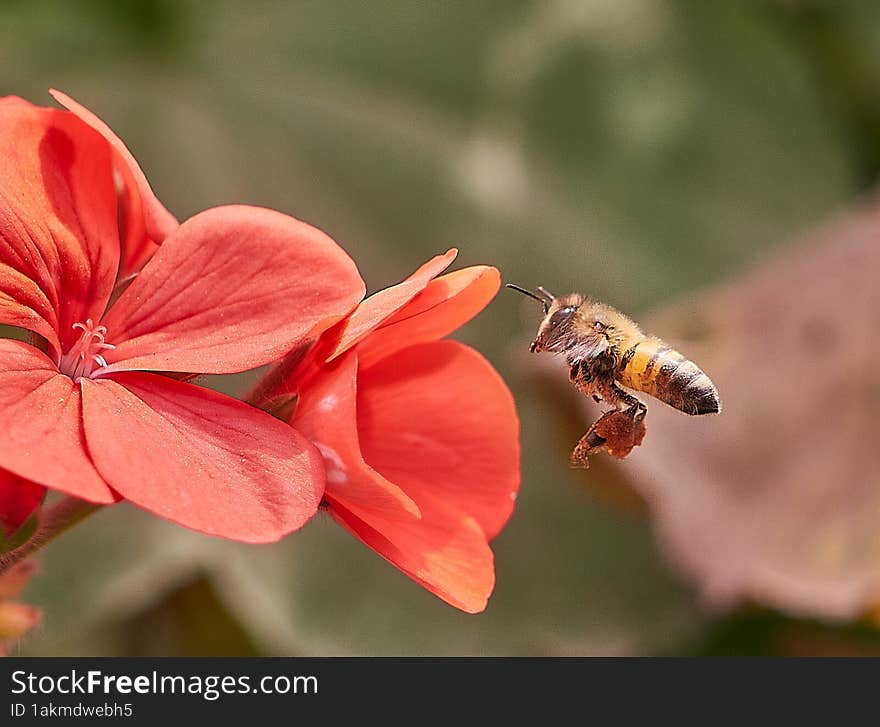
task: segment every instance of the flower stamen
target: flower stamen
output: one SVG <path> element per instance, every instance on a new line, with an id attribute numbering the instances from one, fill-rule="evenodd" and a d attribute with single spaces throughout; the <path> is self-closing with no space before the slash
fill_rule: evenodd
<path id="1" fill-rule="evenodd" d="M 72 329 L 83 331 L 74 345 L 63 355 L 59 364 L 59 370 L 77 382 L 82 378 L 90 378 L 101 369 L 107 367 L 107 362 L 101 352 L 114 349 L 114 345 L 106 343 L 107 328 L 103 326 L 95 326 L 92 319 L 87 319 L 85 323 L 79 322 L 73 324 Z"/>

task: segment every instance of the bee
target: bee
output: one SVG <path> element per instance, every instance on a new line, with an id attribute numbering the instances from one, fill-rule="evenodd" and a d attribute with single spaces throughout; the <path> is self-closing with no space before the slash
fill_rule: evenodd
<path id="1" fill-rule="evenodd" d="M 564 356 L 569 367 L 569 378 L 578 390 L 627 414 L 637 426 L 642 425 L 648 407 L 624 388 L 647 394 L 689 415 L 717 414 L 721 407 L 718 393 L 712 381 L 697 365 L 656 337 L 645 335 L 635 322 L 612 307 L 589 299 L 577 293 L 556 297 L 540 286 L 533 292 L 512 284 L 506 286 L 540 302 L 545 314 L 530 348 L 531 353 L 546 352 Z M 592 450 L 605 441 L 594 433 L 595 425 L 578 446 L 582 449 Z"/>

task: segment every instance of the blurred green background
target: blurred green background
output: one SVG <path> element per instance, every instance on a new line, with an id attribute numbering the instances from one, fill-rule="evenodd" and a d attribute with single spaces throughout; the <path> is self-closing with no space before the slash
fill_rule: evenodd
<path id="1" fill-rule="evenodd" d="M 432 255 L 457 244 L 460 265 L 491 263 L 509 280 L 559 291 L 584 290 L 638 316 L 749 268 L 766 250 L 815 224 L 870 188 L 880 162 L 880 2 L 609 0 L 206 2 L 94 0 L 45 2 L 6 0 L 0 4 L 0 79 L 3 91 L 48 104 L 47 87 L 60 87 L 96 112 L 114 128 L 137 156 L 158 195 L 180 219 L 217 203 L 240 202 L 276 207 L 327 230 L 356 259 L 371 291 L 399 280 Z M 616 465 L 603 463 L 586 473 L 569 470 L 549 398 L 524 369 L 526 338 L 537 321 L 516 297 L 503 294 L 458 336 L 483 351 L 509 381 L 520 406 L 524 443 L 523 484 L 516 514 L 495 544 L 498 585 L 485 614 L 462 615 L 421 589 L 323 517 L 275 547 L 245 547 L 194 535 L 123 505 L 101 513 L 48 548 L 26 600 L 45 608 L 44 625 L 18 649 L 22 654 L 515 654 L 519 655 L 785 653 L 797 637 L 856 651 L 878 647 L 871 627 L 797 621 L 754 607 L 721 617 L 701 611 L 695 595 L 658 552 L 648 519 L 615 497 Z"/>

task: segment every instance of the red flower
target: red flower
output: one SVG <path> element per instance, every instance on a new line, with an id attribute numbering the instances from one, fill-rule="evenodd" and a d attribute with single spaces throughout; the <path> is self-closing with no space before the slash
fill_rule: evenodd
<path id="1" fill-rule="evenodd" d="M 100 504 L 123 499 L 197 531 L 253 542 L 272 541 L 303 524 L 316 511 L 325 478 L 320 456 L 304 437 L 270 416 L 224 395 L 152 372 L 235 373 L 269 363 L 346 315 L 365 290 L 353 262 L 328 236 L 303 223 L 271 210 L 233 206 L 207 210 L 179 226 L 156 200 L 131 155 L 97 118 L 60 95 L 76 113 L 36 107 L 16 98 L 0 99 L 0 323 L 26 328 L 46 340 L 43 348 L 12 340 L 0 340 L 0 463 L 9 471 L 0 487 L 0 505 L 20 478 Z M 149 257 L 141 272 L 113 305 L 107 308 L 121 266 L 134 271 Z M 117 225 L 117 196 L 122 204 L 126 241 L 122 246 Z"/>
<path id="2" fill-rule="evenodd" d="M 351 315 L 325 334 L 307 361 L 279 389 L 298 393 L 298 400 L 291 424 L 316 444 L 327 464 L 325 499 L 330 515 L 352 534 L 443 600 L 470 613 L 483 610 L 494 585 L 493 555 L 488 543 L 502 528 L 512 512 L 520 478 L 518 419 L 511 394 L 493 367 L 476 351 L 455 341 L 438 340 L 480 312 L 499 290 L 499 271 L 490 267 L 471 267 L 434 279 L 455 259 L 455 249 L 428 262 L 405 281 L 365 299 Z"/>
<path id="3" fill-rule="evenodd" d="M 73 111 L 85 122 L 104 136 L 111 146 L 113 177 L 117 194 L 118 213 L 117 218 L 119 239 L 121 244 L 118 279 L 127 279 L 137 272 L 169 233 L 178 227 L 178 222 L 155 197 L 144 175 L 134 158 L 119 138 L 96 116 L 63 93 L 53 90 L 52 94 L 60 103 Z M 6 537 L 11 536 L 42 503 L 47 488 L 0 469 L 0 524 Z M 10 97 L 1 101 L 7 104 L 20 103 L 26 108 L 31 108 L 27 102 Z M 9 180 L 10 185 L 14 185 L 14 178 Z M 9 312 L 15 316 L 14 308 Z"/>

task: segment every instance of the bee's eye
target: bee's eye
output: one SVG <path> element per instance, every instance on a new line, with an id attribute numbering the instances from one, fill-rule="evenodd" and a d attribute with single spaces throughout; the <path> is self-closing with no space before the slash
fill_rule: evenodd
<path id="1" fill-rule="evenodd" d="M 552 315 L 550 321 L 551 325 L 556 326 L 570 319 L 574 311 L 574 308 L 569 306 L 560 309 Z"/>
<path id="2" fill-rule="evenodd" d="M 593 324 L 594 329 L 599 332 L 603 332 L 610 327 L 600 321 L 594 321 Z"/>

